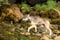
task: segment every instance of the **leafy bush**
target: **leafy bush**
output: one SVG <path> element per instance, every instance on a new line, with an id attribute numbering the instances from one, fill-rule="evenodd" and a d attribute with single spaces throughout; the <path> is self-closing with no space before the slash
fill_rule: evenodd
<path id="1" fill-rule="evenodd" d="M 33 8 L 36 10 L 40 10 L 41 9 L 41 5 L 40 4 L 36 4 Z"/>
<path id="2" fill-rule="evenodd" d="M 37 3 L 34 7 L 35 10 L 47 10 L 51 9 L 56 6 L 56 2 L 52 0 L 48 0 L 47 3 L 48 4 L 41 4 L 43 5 L 38 4 Z"/>
<path id="3" fill-rule="evenodd" d="M 56 2 L 51 0 L 49 1 L 47 1 L 47 7 L 48 9 L 52 9 L 54 6 L 55 8 Z"/>
<path id="4" fill-rule="evenodd" d="M 27 12 L 30 11 L 30 6 L 28 4 L 22 3 L 21 5 L 21 9 L 23 12 Z"/>
<path id="5" fill-rule="evenodd" d="M 43 4 L 44 5 L 36 4 L 34 7 L 35 10 L 47 10 L 47 5 Z"/>
<path id="6" fill-rule="evenodd" d="M 4 3 L 8 3 L 8 0 L 4 0 Z"/>

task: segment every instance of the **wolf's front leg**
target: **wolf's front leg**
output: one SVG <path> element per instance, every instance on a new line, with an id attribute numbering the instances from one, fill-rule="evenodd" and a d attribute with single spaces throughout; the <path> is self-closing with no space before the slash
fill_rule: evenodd
<path id="1" fill-rule="evenodd" d="M 28 28 L 28 31 L 29 33 L 31 29 L 34 28 L 35 28 L 35 32 L 37 32 L 37 28 L 36 25 L 33 25 Z"/>
<path id="2" fill-rule="evenodd" d="M 33 27 L 34 26 L 30 26 L 29 28 L 28 26 L 28 32 L 30 32 L 30 31 Z"/>
<path id="3" fill-rule="evenodd" d="M 37 32 L 37 26 L 35 26 L 35 32 Z"/>

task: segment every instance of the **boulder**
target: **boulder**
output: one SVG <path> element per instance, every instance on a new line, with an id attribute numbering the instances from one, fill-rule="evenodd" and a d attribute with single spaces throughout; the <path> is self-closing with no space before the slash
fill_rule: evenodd
<path id="1" fill-rule="evenodd" d="M 49 18 L 55 19 L 56 18 L 60 18 L 60 11 L 54 8 L 52 9 L 51 9 L 46 12 Z"/>
<path id="2" fill-rule="evenodd" d="M 17 22 L 24 17 L 23 16 L 23 15 L 20 11 L 19 7 L 15 4 L 11 5 L 5 5 L 7 4 L 1 6 L 1 10 L 2 14 L 1 12 L 1 17 L 4 21 L 5 19 L 10 20 L 14 20 L 12 21 Z"/>

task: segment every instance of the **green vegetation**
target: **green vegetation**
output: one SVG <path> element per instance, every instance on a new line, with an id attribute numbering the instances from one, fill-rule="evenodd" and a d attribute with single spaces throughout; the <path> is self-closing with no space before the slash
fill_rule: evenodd
<path id="1" fill-rule="evenodd" d="M 56 10 L 60 10 L 60 6 L 58 6 L 54 8 L 58 9 Z"/>
<path id="2" fill-rule="evenodd" d="M 44 5 L 36 4 L 33 8 L 36 10 L 47 10 L 47 5 L 42 4 Z"/>
<path id="3" fill-rule="evenodd" d="M 26 12 L 30 11 L 30 6 L 27 4 L 23 3 L 22 2 L 21 7 L 22 12 Z"/>
<path id="4" fill-rule="evenodd" d="M 54 8 L 56 6 L 56 2 L 54 1 L 47 1 L 47 8 L 50 9 Z"/>
<path id="5" fill-rule="evenodd" d="M 8 3 L 8 0 L 4 0 L 4 3 Z"/>
<path id="6" fill-rule="evenodd" d="M 36 4 L 34 7 L 35 10 L 48 10 L 54 8 L 56 6 L 56 2 L 51 0 L 50 0 L 46 2 L 48 3 L 47 4 L 39 5 L 41 4 Z"/>

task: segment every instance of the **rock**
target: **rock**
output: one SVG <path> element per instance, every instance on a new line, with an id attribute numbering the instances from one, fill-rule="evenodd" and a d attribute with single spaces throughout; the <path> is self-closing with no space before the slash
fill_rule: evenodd
<path id="1" fill-rule="evenodd" d="M 50 19 L 56 18 L 60 18 L 60 11 L 56 9 L 53 8 L 53 9 L 48 10 L 47 12 L 48 18 L 52 18 Z"/>
<path id="2" fill-rule="evenodd" d="M 60 40 L 60 36 L 57 36 L 53 39 L 56 40 Z"/>
<path id="3" fill-rule="evenodd" d="M 14 13 L 14 14 L 18 20 L 22 19 L 23 17 L 23 15 L 20 10 L 18 6 L 16 5 L 12 5 L 12 9 Z"/>
<path id="4" fill-rule="evenodd" d="M 40 12 L 39 15 L 42 17 L 53 19 L 60 18 L 60 11 L 54 8 L 52 9 L 51 9 L 47 11 Z"/>
<path id="5" fill-rule="evenodd" d="M 51 19 L 50 23 L 52 24 L 56 24 L 60 25 L 60 18 L 55 18 L 57 19 Z"/>
<path id="6" fill-rule="evenodd" d="M 26 32 L 20 32 L 21 35 L 27 35 L 25 36 L 30 35 L 32 35 L 30 33 Z"/>
<path id="7" fill-rule="evenodd" d="M 47 36 L 44 36 L 40 39 L 43 40 L 50 40 Z"/>
<path id="8" fill-rule="evenodd" d="M 13 22 L 17 22 L 24 17 L 23 16 L 23 15 L 20 11 L 19 7 L 15 4 L 11 5 L 5 5 L 7 4 L 3 5 L 2 4 L 1 9 L 2 13 L 1 16 L 3 20 L 7 19 L 8 20 L 9 19 L 15 21 Z"/>
<path id="9" fill-rule="evenodd" d="M 41 35 L 42 37 L 41 33 L 32 33 L 32 35 L 35 35 L 40 37 Z"/>

